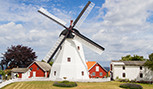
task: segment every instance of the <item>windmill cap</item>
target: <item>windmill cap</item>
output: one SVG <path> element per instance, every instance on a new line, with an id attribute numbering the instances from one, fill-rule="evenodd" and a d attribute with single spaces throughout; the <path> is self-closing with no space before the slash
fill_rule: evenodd
<path id="1" fill-rule="evenodd" d="M 75 31 L 76 33 L 80 34 L 80 32 L 77 30 L 73 28 L 72 31 L 71 30 L 65 29 L 60 33 L 60 37 L 61 35 L 66 35 L 68 32 L 70 33 L 68 34 L 67 38 L 73 38 L 75 36 L 72 34 L 72 31 Z M 70 32 L 69 32 L 70 31 Z"/>

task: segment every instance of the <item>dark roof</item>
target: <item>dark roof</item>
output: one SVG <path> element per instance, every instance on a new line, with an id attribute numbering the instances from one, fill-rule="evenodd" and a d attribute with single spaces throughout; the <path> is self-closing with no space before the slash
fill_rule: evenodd
<path id="1" fill-rule="evenodd" d="M 51 67 L 48 63 L 39 61 L 34 61 L 33 63 L 29 65 L 29 68 L 32 64 L 36 63 L 43 71 L 50 71 Z"/>
<path id="2" fill-rule="evenodd" d="M 18 72 L 23 73 L 24 73 L 28 71 L 28 68 L 14 68 L 10 71 L 13 72 L 20 73 Z"/>
<path id="3" fill-rule="evenodd" d="M 136 66 L 143 66 L 146 61 L 120 61 L 112 60 L 112 62 L 122 62 L 126 65 L 128 65 L 133 66 L 131 65 Z"/>

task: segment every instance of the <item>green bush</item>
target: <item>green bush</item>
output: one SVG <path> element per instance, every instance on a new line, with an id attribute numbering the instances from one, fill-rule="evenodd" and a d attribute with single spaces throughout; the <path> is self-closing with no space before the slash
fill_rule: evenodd
<path id="1" fill-rule="evenodd" d="M 129 82 L 129 79 L 121 79 L 117 80 L 120 82 Z"/>
<path id="2" fill-rule="evenodd" d="M 63 81 L 61 82 L 54 82 L 53 86 L 64 87 L 73 87 L 77 86 L 77 83 L 75 82 Z"/>
<path id="3" fill-rule="evenodd" d="M 121 89 L 122 88 L 131 89 L 143 89 L 143 87 L 141 85 L 129 83 L 123 83 L 125 84 L 120 84 Z"/>

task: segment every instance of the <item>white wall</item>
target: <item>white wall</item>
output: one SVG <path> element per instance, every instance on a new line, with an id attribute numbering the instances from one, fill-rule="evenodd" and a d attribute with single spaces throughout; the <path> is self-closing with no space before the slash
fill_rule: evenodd
<path id="1" fill-rule="evenodd" d="M 22 74 L 22 79 L 25 79 L 29 77 L 30 75 L 30 68 L 27 72 L 23 73 Z"/>
<path id="2" fill-rule="evenodd" d="M 30 76 L 30 70 L 26 71 L 28 72 L 22 73 L 22 79 L 26 79 L 27 78 Z M 16 76 L 15 75 L 19 73 L 13 73 L 12 71 L 11 76 L 11 78 L 16 78 Z"/>
<path id="3" fill-rule="evenodd" d="M 121 79 L 125 79 L 134 80 L 136 79 L 137 81 L 144 80 L 151 81 L 152 80 L 153 82 L 153 72 L 147 68 L 143 66 L 142 65 L 142 70 L 140 70 L 140 66 L 125 66 L 125 70 L 123 70 L 123 66 L 125 65 L 115 65 L 112 63 L 111 62 L 112 65 L 113 79 L 116 79 L 117 77 Z M 140 78 L 140 73 L 144 74 L 143 75 L 143 78 Z M 125 77 L 123 77 L 123 73 L 125 73 Z"/>
<path id="4" fill-rule="evenodd" d="M 87 64 L 86 66 L 83 50 L 82 45 L 78 42 L 74 40 L 70 39 L 66 39 L 62 46 L 62 48 L 59 52 L 55 58 L 55 60 L 51 69 L 51 71 L 50 76 L 51 80 L 63 80 L 63 77 L 66 77 L 68 81 L 69 80 L 73 80 L 84 79 L 89 79 L 87 67 Z M 71 62 L 68 62 L 67 59 L 69 57 L 71 58 Z M 84 71 L 84 76 L 82 76 L 81 72 Z M 56 71 L 56 76 L 54 76 L 54 71 Z M 80 48 L 80 50 L 77 49 L 78 45 Z"/>

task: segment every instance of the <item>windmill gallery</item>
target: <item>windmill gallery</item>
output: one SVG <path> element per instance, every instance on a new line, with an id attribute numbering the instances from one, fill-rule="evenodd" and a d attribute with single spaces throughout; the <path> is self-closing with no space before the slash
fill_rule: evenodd
<path id="1" fill-rule="evenodd" d="M 49 77 L 52 80 L 65 80 L 63 79 L 72 80 L 85 80 L 89 79 L 88 69 L 86 63 L 83 49 L 82 44 L 95 52 L 99 54 L 101 54 L 104 50 L 104 48 L 98 44 L 94 42 L 80 33 L 77 29 L 74 28 L 77 23 L 79 24 L 79 20 L 83 22 L 83 19 L 85 19 L 93 7 L 95 5 L 89 1 L 78 16 L 73 23 L 72 19 L 69 27 L 67 27 L 65 26 L 65 22 L 54 16 L 45 10 L 46 9 L 41 8 L 37 11 L 40 12 L 42 14 L 55 22 L 65 28 L 61 33 L 59 37 L 59 38 L 55 44 L 55 45 L 48 53 L 43 60 L 48 63 L 52 60 L 50 59 L 54 59 L 54 63 L 53 63 Z"/>

